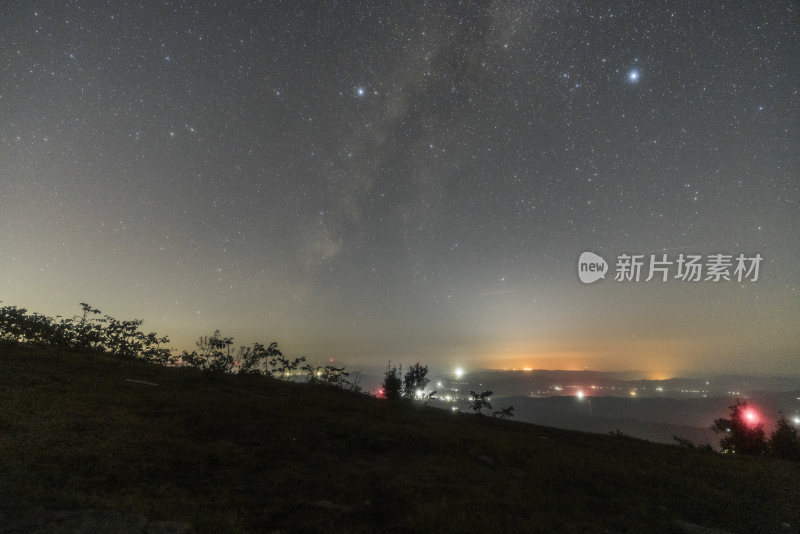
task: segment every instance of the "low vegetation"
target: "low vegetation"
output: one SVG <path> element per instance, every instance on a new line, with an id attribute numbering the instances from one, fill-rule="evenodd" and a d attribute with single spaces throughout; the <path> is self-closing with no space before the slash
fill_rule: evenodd
<path id="1" fill-rule="evenodd" d="M 358 382 L 347 381 L 349 374 L 345 369 L 329 365 L 314 367 L 306 363 L 306 357 L 290 359 L 284 356 L 275 341 L 266 346 L 258 342 L 248 346 L 234 347 L 233 338 L 222 336 L 218 329 L 212 336 L 202 336 L 196 343 L 197 349 L 190 352 L 184 351 L 178 356 L 173 355 L 173 350 L 165 346 L 169 341 L 168 337 L 141 331 L 142 320 L 120 321 L 85 303 L 80 303 L 82 313 L 71 318 L 52 318 L 14 306 L 0 307 L 0 340 L 31 344 L 75 351 L 101 352 L 129 359 L 136 359 L 164 365 L 181 365 L 190 366 L 212 374 L 241 374 L 262 375 L 274 378 L 289 379 L 301 377 L 312 383 L 330 384 L 358 390 Z"/>

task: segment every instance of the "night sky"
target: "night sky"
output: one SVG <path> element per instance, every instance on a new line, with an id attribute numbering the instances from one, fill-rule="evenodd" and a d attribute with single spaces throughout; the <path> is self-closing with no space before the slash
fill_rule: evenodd
<path id="1" fill-rule="evenodd" d="M 0 21 L 0 301 L 53 316 L 77 314 L 82 300 L 120 319 L 144 318 L 144 329 L 170 336 L 175 349 L 190 349 L 195 339 L 218 329 L 242 343 L 278 341 L 286 353 L 353 366 L 422 361 L 435 367 L 642 370 L 655 379 L 687 372 L 800 373 L 800 13 L 794 0 L 753 2 L 115 2 L 2 2 Z M 763 256 L 758 280 L 681 281 L 672 270 L 667 281 L 615 281 L 615 263 L 620 254 Z M 607 278 L 585 285 L 578 278 L 578 256 L 590 250 L 609 262 Z"/>

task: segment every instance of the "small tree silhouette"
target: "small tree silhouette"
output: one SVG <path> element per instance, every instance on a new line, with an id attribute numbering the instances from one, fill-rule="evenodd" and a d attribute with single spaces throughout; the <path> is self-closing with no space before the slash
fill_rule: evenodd
<path id="1" fill-rule="evenodd" d="M 277 342 L 273 342 L 267 347 L 260 343 L 254 343 L 252 347 L 243 346 L 239 348 L 235 363 L 238 362 L 239 372 L 243 374 L 262 374 L 268 372 L 268 363 L 270 359 L 282 357 L 282 353 L 278 348 Z"/>
<path id="2" fill-rule="evenodd" d="M 770 454 L 779 458 L 796 461 L 800 460 L 800 439 L 796 428 L 792 426 L 783 414 L 781 413 L 776 429 L 771 435 L 768 444 Z"/>
<path id="3" fill-rule="evenodd" d="M 471 399 L 471 408 L 477 415 L 482 415 L 482 409 L 487 408 L 485 409 L 491 410 L 490 397 L 494 392 L 487 390 L 479 394 L 474 391 L 470 391 Z"/>
<path id="4" fill-rule="evenodd" d="M 430 381 L 426 376 L 429 368 L 418 362 L 410 366 L 403 379 L 402 392 L 402 396 L 406 398 L 424 398 L 424 393 L 422 393 Z"/>
<path id="5" fill-rule="evenodd" d="M 751 455 L 761 455 L 765 453 L 767 448 L 763 423 L 756 421 L 753 414 L 748 407 L 747 402 L 737 398 L 735 404 L 730 407 L 730 418 L 720 418 L 715 421 L 712 429 L 716 432 L 724 434 L 720 441 L 720 446 L 723 452 Z"/>
<path id="6" fill-rule="evenodd" d="M 198 350 L 190 353 L 184 352 L 182 356 L 183 360 L 193 366 L 208 372 L 219 373 L 230 373 L 235 366 L 235 361 L 230 352 L 230 347 L 233 343 L 233 338 L 229 337 L 225 338 L 221 337 L 220 331 L 216 330 L 212 336 L 202 336 L 196 343 Z"/>
<path id="7" fill-rule="evenodd" d="M 513 416 L 514 406 L 509 406 L 509 407 L 496 411 L 492 413 L 493 417 L 501 419 L 511 418 Z"/>
<path id="8" fill-rule="evenodd" d="M 387 399 L 394 400 L 402 398 L 403 381 L 401 377 L 402 375 L 402 365 L 399 369 L 395 366 L 392 366 L 390 361 L 384 373 L 384 379 L 382 383 L 383 397 Z"/>
<path id="9" fill-rule="evenodd" d="M 103 333 L 101 323 L 106 322 L 101 319 L 92 317 L 92 315 L 100 315 L 102 312 L 98 309 L 93 308 L 87 303 L 81 302 L 80 304 L 82 311 L 78 324 L 73 326 L 73 344 L 77 350 L 95 348 L 102 342 L 102 337 Z M 63 320 L 61 324 L 66 324 Z"/>
<path id="10" fill-rule="evenodd" d="M 334 385 L 340 387 L 345 387 L 348 383 L 347 378 L 349 374 L 345 369 L 329 365 L 322 367 L 313 367 L 310 365 L 306 365 L 302 368 L 306 373 L 308 383 L 317 384 Z"/>

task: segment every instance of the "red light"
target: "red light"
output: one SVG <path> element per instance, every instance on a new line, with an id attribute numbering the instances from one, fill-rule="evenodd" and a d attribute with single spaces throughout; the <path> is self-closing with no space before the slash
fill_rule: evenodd
<path id="1" fill-rule="evenodd" d="M 759 418 L 757 413 L 752 409 L 748 409 L 743 412 L 743 416 L 746 423 L 750 425 L 754 425 L 754 424 L 758 423 Z"/>

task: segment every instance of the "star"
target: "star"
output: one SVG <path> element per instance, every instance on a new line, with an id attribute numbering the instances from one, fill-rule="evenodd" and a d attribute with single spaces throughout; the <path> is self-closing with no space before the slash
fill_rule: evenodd
<path id="1" fill-rule="evenodd" d="M 772 298 L 794 287 L 792 247 L 777 247 L 800 233 L 795 147 L 800 141 L 792 112 L 796 107 L 791 26 L 783 9 L 760 10 L 756 21 L 745 6 L 726 6 L 725 24 L 714 24 L 713 36 L 695 32 L 699 21 L 717 21 L 700 2 L 688 2 L 680 11 L 645 2 L 613 14 L 614 1 L 593 5 L 590 15 L 527 1 L 525 10 L 499 3 L 486 13 L 481 4 L 376 2 L 367 9 L 358 2 L 321 3 L 312 15 L 290 8 L 273 17 L 252 17 L 251 2 L 207 2 L 201 11 L 178 5 L 169 20 L 148 28 L 148 14 L 100 2 L 87 14 L 62 1 L 46 7 L 15 8 L 9 75 L 0 77 L 0 103 L 15 110 L 0 128 L 0 180 L 0 228 L 26 229 L 2 233 L 2 257 L 18 258 L 3 264 L 0 288 L 4 306 L 12 294 L 53 295 L 54 311 L 74 310 L 73 293 L 61 286 L 69 279 L 89 302 L 108 302 L 108 313 L 161 320 L 157 303 L 179 300 L 162 332 L 179 336 L 172 348 L 193 350 L 195 337 L 235 327 L 241 339 L 295 345 L 311 358 L 327 362 L 330 332 L 352 361 L 378 367 L 407 357 L 406 338 L 441 366 L 470 339 L 479 341 L 465 356 L 492 367 L 486 347 L 512 342 L 525 355 L 547 345 L 555 356 L 579 339 L 575 354 L 594 354 L 592 314 L 602 309 L 609 339 L 625 339 L 630 321 L 648 341 L 685 339 L 684 324 L 709 319 L 710 335 L 687 339 L 702 366 L 741 371 L 751 344 L 778 369 L 788 369 L 784 350 L 794 342 L 791 318 L 800 315 L 800 300 Z M 584 288 L 574 271 L 581 246 L 614 255 L 664 250 L 668 254 L 770 253 L 770 274 L 743 291 L 719 285 L 660 303 L 657 315 L 635 313 L 648 304 L 634 283 L 605 283 L 600 292 Z M 753 319 L 743 310 L 716 322 L 712 300 L 736 310 L 737 299 L 761 294 L 775 311 L 769 322 Z M 620 341 L 621 352 L 605 345 L 593 360 L 609 369 L 642 361 L 635 346 Z M 508 291 L 509 301 L 486 304 L 472 289 L 485 283 L 491 291 Z M 655 347 L 662 369 L 691 367 Z M 386 333 L 378 356 L 363 331 Z M 681 292 L 690 286 L 653 280 L 648 287 Z M 154 239 L 161 228 L 175 232 L 164 251 Z M 93 228 L 92 221 L 125 216 L 125 223 Z M 171 316 L 209 318 L 188 329 Z M 97 270 L 84 269 L 75 253 L 97 259 Z M 60 270 L 34 278 L 45 259 Z M 538 318 L 546 318 L 546 328 L 527 329 Z"/>

